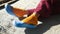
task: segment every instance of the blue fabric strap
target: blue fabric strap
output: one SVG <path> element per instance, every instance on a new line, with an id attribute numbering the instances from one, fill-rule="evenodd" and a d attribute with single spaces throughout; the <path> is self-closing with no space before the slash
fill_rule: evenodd
<path id="1" fill-rule="evenodd" d="M 13 12 L 13 11 L 12 7 L 8 4 L 5 4 L 5 10 L 11 15 L 15 15 Z"/>
<path id="2" fill-rule="evenodd" d="M 25 22 L 18 21 L 20 22 L 16 21 L 15 22 L 15 26 L 17 27 L 21 27 L 32 28 L 36 28 L 36 26 L 24 23 Z"/>

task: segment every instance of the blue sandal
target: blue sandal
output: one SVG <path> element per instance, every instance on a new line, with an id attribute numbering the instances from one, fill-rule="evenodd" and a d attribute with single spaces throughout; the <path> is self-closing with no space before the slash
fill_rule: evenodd
<path id="1" fill-rule="evenodd" d="M 8 5 L 10 4 L 5 4 L 5 9 L 9 14 L 14 15 L 15 15 L 13 12 L 12 6 Z"/>
<path id="2" fill-rule="evenodd" d="M 25 22 L 19 21 L 15 21 L 14 26 L 18 27 L 27 28 L 36 28 L 36 26 L 24 23 Z"/>

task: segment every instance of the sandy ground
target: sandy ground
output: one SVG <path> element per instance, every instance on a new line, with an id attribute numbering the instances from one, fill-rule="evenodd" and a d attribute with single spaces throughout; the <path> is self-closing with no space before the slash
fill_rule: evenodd
<path id="1" fill-rule="evenodd" d="M 34 29 L 22 28 L 15 28 L 17 27 L 13 26 L 12 22 L 14 21 L 12 20 L 18 20 L 18 18 L 14 16 L 9 15 L 5 10 L 6 9 L 1 9 L 0 12 L 0 34 L 60 34 L 60 15 L 54 15 L 44 20 L 42 20 L 43 24 L 38 26 L 38 27 Z M 15 5 L 19 2 L 14 3 L 16 4 L 11 4 L 14 5 Z"/>

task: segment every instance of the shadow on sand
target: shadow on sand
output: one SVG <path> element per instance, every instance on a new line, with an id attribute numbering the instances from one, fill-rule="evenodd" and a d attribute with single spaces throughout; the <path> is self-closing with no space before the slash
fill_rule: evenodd
<path id="1" fill-rule="evenodd" d="M 42 20 L 43 24 L 39 25 L 37 28 L 33 29 L 28 29 L 28 27 L 25 31 L 25 34 L 42 34 L 48 30 L 49 30 L 51 26 L 54 26 L 60 24 L 60 14 L 58 15 L 53 15 L 48 18 Z"/>

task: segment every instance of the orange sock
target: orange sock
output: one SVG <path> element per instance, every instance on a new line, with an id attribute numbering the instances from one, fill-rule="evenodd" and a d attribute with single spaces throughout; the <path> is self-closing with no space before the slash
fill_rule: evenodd
<path id="1" fill-rule="evenodd" d="M 38 22 L 37 18 L 36 13 L 33 13 L 33 14 L 26 18 L 22 20 L 24 22 L 28 24 L 38 25 L 36 24 L 38 23 L 37 20 Z"/>
<path id="2" fill-rule="evenodd" d="M 16 16 L 20 17 L 24 17 L 22 16 L 28 13 L 26 12 L 28 11 L 20 9 L 16 8 L 13 8 L 13 12 L 14 12 Z"/>

